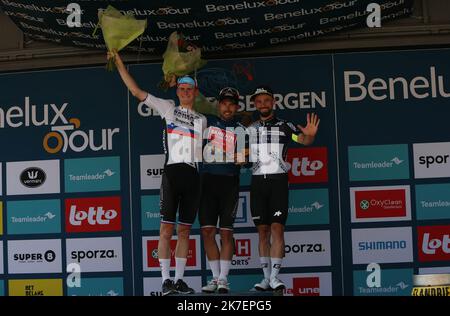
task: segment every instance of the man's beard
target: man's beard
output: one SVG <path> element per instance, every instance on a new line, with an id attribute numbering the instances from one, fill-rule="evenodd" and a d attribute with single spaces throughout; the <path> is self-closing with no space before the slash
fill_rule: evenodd
<path id="1" fill-rule="evenodd" d="M 270 116 L 271 114 L 272 116 L 273 111 L 271 108 L 270 110 L 266 112 L 261 112 L 260 110 L 260 116 L 265 118 Z"/>

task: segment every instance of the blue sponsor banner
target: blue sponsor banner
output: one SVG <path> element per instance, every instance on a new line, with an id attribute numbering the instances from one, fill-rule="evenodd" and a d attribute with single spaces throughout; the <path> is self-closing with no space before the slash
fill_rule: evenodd
<path id="1" fill-rule="evenodd" d="M 329 224 L 329 204 L 328 189 L 303 189 L 301 190 L 290 190 L 289 195 L 289 206 L 288 210 L 289 214 L 287 220 L 286 225 L 304 225 L 325 224 Z"/>
<path id="2" fill-rule="evenodd" d="M 251 183 L 251 177 L 252 173 L 251 168 L 241 168 L 240 173 L 240 186 L 249 186 Z"/>
<path id="3" fill-rule="evenodd" d="M 29 234 L 52 233 L 61 233 L 61 205 L 60 200 L 28 200 L 26 201 L 13 201 L 7 202 L 7 234 Z"/>
<path id="4" fill-rule="evenodd" d="M 391 270 L 380 269 L 379 279 L 375 271 L 354 271 L 353 274 L 354 289 L 353 294 L 356 296 L 410 296 L 413 285 L 412 278 L 414 273 L 412 269 L 389 269 Z"/>
<path id="5" fill-rule="evenodd" d="M 261 269 L 261 274 L 257 274 L 251 275 L 248 274 L 244 275 L 229 275 L 228 278 L 228 282 L 230 283 L 230 287 L 232 292 L 247 292 L 250 290 L 254 290 L 254 286 L 255 284 L 260 282 L 263 278 L 262 270 Z"/>
<path id="6" fill-rule="evenodd" d="M 82 192 L 105 191 L 116 191 L 120 190 L 120 157 L 101 157 L 97 158 L 90 158 L 70 159 L 64 160 L 65 180 L 65 192 Z"/>
<path id="7" fill-rule="evenodd" d="M 443 184 L 435 184 L 417 185 L 415 186 L 416 198 L 416 205 L 417 219 L 421 220 L 436 219 L 450 219 L 450 183 L 445 183 Z"/>
<path id="8" fill-rule="evenodd" d="M 0 296 L 5 296 L 4 287 L 4 280 L 0 280 Z"/>
<path id="9" fill-rule="evenodd" d="M 348 165 L 350 181 L 383 180 L 398 179 L 409 179 L 409 169 L 408 148 L 408 144 L 399 144 L 395 145 L 382 145 L 360 146 L 348 146 Z"/>
<path id="10" fill-rule="evenodd" d="M 141 217 L 142 229 L 143 231 L 152 230 L 158 230 L 159 232 L 160 226 L 160 195 L 146 195 L 141 197 Z M 199 228 L 198 216 L 196 216 L 196 219 L 192 226 L 192 229 Z"/>
<path id="11" fill-rule="evenodd" d="M 81 287 L 67 287 L 67 295 L 70 296 L 124 296 L 123 283 L 123 278 L 119 277 L 114 278 L 81 278 Z"/>

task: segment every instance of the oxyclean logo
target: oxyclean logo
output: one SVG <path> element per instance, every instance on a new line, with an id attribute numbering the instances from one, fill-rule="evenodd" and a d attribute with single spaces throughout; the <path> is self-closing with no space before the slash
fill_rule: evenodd
<path id="1" fill-rule="evenodd" d="M 411 211 L 410 190 L 409 186 L 380 186 L 378 187 L 360 187 L 350 188 L 351 217 L 353 222 L 380 222 L 406 220 L 411 220 Z"/>
<path id="2" fill-rule="evenodd" d="M 82 277 L 81 282 L 81 287 L 67 287 L 67 295 L 70 296 L 124 296 L 123 283 L 123 277 L 107 278 L 88 278 Z"/>
<path id="3" fill-rule="evenodd" d="M 60 200 L 28 200 L 26 201 L 11 201 L 7 202 L 7 230 L 8 234 L 32 234 L 55 233 L 61 233 L 61 211 Z"/>
<path id="4" fill-rule="evenodd" d="M 417 185 L 415 186 L 416 194 L 416 205 L 417 219 L 421 220 L 442 219 L 450 219 L 450 184 L 446 183 L 444 184 L 431 184 Z"/>
<path id="5" fill-rule="evenodd" d="M 350 146 L 348 149 L 348 159 L 349 175 L 350 181 L 386 180 L 397 179 L 409 179 L 409 171 L 408 148 L 407 144 L 401 144 L 397 145 L 384 145 L 362 146 Z"/>
<path id="6" fill-rule="evenodd" d="M 304 190 L 290 190 L 289 195 L 289 206 L 288 210 L 289 214 L 286 225 L 304 225 L 325 224 L 329 224 L 329 206 L 328 189 L 308 189 Z"/>
<path id="7" fill-rule="evenodd" d="M 353 294 L 356 296 L 410 296 L 413 285 L 412 278 L 414 271 L 411 269 L 381 269 L 378 274 L 371 271 L 362 270 L 354 271 L 353 274 Z"/>
<path id="8" fill-rule="evenodd" d="M 28 279 L 24 280 L 9 280 L 8 284 L 9 290 L 9 296 L 63 296 L 62 279 Z"/>
<path id="9" fill-rule="evenodd" d="M 421 143 L 413 144 L 414 158 L 414 170 L 415 178 L 435 178 L 450 177 L 450 142 L 441 142 L 439 143 Z"/>
<path id="10" fill-rule="evenodd" d="M 59 160 L 42 160 L 38 161 L 32 161 L 10 162 L 6 163 L 7 195 L 18 195 L 41 194 L 60 193 L 60 164 Z"/>
<path id="11" fill-rule="evenodd" d="M 81 192 L 104 191 L 119 191 L 121 187 L 120 184 L 120 157 L 101 157 L 99 158 L 90 158 L 70 159 L 64 160 L 65 180 L 65 192 Z"/>
<path id="12" fill-rule="evenodd" d="M 143 237 L 142 241 L 143 253 L 143 271 L 159 271 L 160 269 L 157 252 L 158 246 L 159 236 L 155 237 Z M 200 236 L 196 235 L 195 237 L 191 235 L 189 241 L 189 246 L 186 265 L 186 270 L 197 270 L 201 268 L 200 253 L 201 253 L 200 244 Z M 171 268 L 175 268 L 175 256 L 176 238 L 173 238 L 170 243 L 171 255 L 171 262 L 170 264 Z"/>
<path id="13" fill-rule="evenodd" d="M 352 242 L 353 264 L 368 264 L 373 262 L 380 263 L 388 263 L 411 262 L 413 261 L 412 240 L 412 231 L 411 227 L 391 227 L 387 228 L 374 228 L 352 229 Z"/>

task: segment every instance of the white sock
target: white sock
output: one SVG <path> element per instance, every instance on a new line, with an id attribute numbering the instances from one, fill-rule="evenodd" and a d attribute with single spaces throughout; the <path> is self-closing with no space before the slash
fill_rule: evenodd
<path id="1" fill-rule="evenodd" d="M 271 275 L 271 261 L 269 257 L 260 257 L 261 267 L 263 269 L 264 277 L 265 278 L 269 280 Z"/>
<path id="2" fill-rule="evenodd" d="M 220 260 L 220 274 L 219 279 L 227 281 L 227 276 L 228 276 L 231 264 L 231 261 L 227 260 Z"/>
<path id="3" fill-rule="evenodd" d="M 272 279 L 277 277 L 281 268 L 282 258 L 271 258 L 271 264 L 272 268 L 270 276 L 271 280 Z"/>
<path id="4" fill-rule="evenodd" d="M 180 279 L 183 279 L 184 273 L 185 268 L 187 260 L 186 258 L 178 258 L 176 257 L 175 259 L 176 263 L 175 278 L 174 282 L 176 282 Z"/>
<path id="5" fill-rule="evenodd" d="M 170 279 L 170 259 L 159 259 L 160 266 L 161 268 L 162 277 L 162 281 L 163 283 L 166 279 Z"/>
<path id="6" fill-rule="evenodd" d="M 219 260 L 212 260 L 208 262 L 210 263 L 209 264 L 213 275 L 213 278 L 217 279 L 218 277 L 219 279 L 220 269 L 220 264 Z"/>

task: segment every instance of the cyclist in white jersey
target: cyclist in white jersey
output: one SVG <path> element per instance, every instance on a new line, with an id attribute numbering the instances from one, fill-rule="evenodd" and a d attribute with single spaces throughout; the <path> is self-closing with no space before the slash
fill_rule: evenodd
<path id="1" fill-rule="evenodd" d="M 200 200 L 200 179 L 196 164 L 202 160 L 202 140 L 203 132 L 206 126 L 206 118 L 193 110 L 194 101 L 199 92 L 196 80 L 188 76 L 181 77 L 177 81 L 177 95 L 179 99 L 180 106 L 175 106 L 172 101 L 158 98 L 145 91 L 141 90 L 124 65 L 118 53 L 116 51 L 108 53 L 108 59 L 114 57 L 115 63 L 122 79 L 130 91 L 137 99 L 156 110 L 165 122 L 165 127 L 163 131 L 163 143 L 166 156 L 160 194 L 161 219 L 160 230 L 160 236 L 158 244 L 158 256 L 161 268 L 162 278 L 162 295 L 168 295 L 174 293 L 189 294 L 195 292 L 183 280 L 189 246 L 189 237 L 191 226 L 195 219 Z M 178 207 L 177 243 L 175 251 L 176 270 L 174 282 L 170 277 L 170 243 L 175 225 L 177 222 L 176 215 Z"/>

